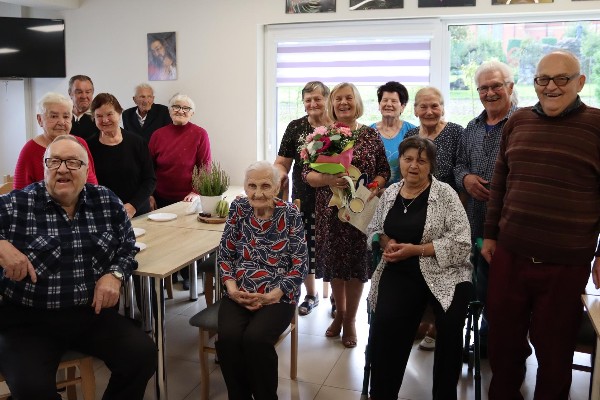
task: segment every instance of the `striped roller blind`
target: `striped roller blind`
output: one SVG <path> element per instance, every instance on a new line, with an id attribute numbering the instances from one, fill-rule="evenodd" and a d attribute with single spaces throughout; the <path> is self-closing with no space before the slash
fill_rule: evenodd
<path id="1" fill-rule="evenodd" d="M 430 81 L 430 40 L 425 38 L 413 40 L 407 40 L 395 42 L 360 42 L 356 41 L 348 42 L 341 41 L 336 43 L 291 43 L 279 42 L 277 48 L 277 86 L 297 86 L 302 85 L 309 81 L 319 80 L 329 85 L 345 82 L 350 82 L 363 85 L 380 85 L 390 80 L 398 81 L 406 85 L 427 85 Z"/>

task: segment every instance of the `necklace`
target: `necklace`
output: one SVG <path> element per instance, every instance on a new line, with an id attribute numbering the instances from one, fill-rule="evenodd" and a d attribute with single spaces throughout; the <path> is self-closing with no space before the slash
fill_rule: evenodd
<path id="1" fill-rule="evenodd" d="M 429 186 L 426 186 L 418 192 L 416 196 L 412 199 L 408 205 L 405 204 L 403 200 L 404 200 L 400 192 L 400 196 L 401 202 L 404 208 L 404 214 L 406 214 L 409 206 L 419 197 L 419 195 Z"/>

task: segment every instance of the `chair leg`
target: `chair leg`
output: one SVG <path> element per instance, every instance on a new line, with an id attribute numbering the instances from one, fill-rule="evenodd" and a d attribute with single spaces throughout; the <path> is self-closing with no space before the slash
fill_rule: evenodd
<path id="1" fill-rule="evenodd" d="M 83 400 L 95 400 L 95 392 L 96 388 L 95 383 L 95 378 L 93 366 L 93 361 L 92 357 L 86 357 L 80 361 L 81 390 L 82 391 Z"/>
<path id="2" fill-rule="evenodd" d="M 204 287 L 205 299 L 207 306 L 212 305 L 214 302 L 214 283 L 213 281 L 214 277 L 214 273 L 210 272 L 205 272 L 204 275 L 205 275 L 204 280 Z"/>
<path id="3" fill-rule="evenodd" d="M 201 400 L 208 400 L 209 394 L 209 378 L 208 355 L 206 349 L 209 340 L 208 331 L 199 328 L 199 358 L 200 362 L 201 382 Z"/>
<path id="4" fill-rule="evenodd" d="M 323 293 L 322 298 L 324 299 L 329 297 L 329 283 L 324 281 L 323 282 Z"/>
<path id="5" fill-rule="evenodd" d="M 296 380 L 297 376 L 298 351 L 298 311 L 297 306 L 292 320 L 293 328 L 291 335 L 291 347 L 290 368 L 290 379 Z"/>
<path id="6" fill-rule="evenodd" d="M 167 291 L 167 299 L 173 299 L 173 291 L 172 276 L 168 276 L 168 277 L 164 279 L 166 291 Z"/>
<path id="7" fill-rule="evenodd" d="M 70 386 L 66 386 L 67 399 L 70 400 L 77 400 L 77 398 L 76 385 L 72 384 L 68 385 Z M 66 380 L 68 381 L 72 381 L 75 379 L 76 375 L 76 369 L 75 365 L 70 367 L 66 368 Z"/>

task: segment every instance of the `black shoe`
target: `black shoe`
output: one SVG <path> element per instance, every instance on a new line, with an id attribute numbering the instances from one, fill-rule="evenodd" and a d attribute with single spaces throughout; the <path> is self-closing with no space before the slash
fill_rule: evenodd
<path id="1" fill-rule="evenodd" d="M 190 288 L 190 284 L 189 279 L 183 279 L 182 284 L 183 291 L 184 290 L 189 290 Z"/>
<path id="2" fill-rule="evenodd" d="M 313 308 L 319 305 L 319 300 L 318 293 L 316 296 L 306 295 L 303 302 L 301 304 L 298 309 L 299 315 L 305 315 L 310 314 Z"/>

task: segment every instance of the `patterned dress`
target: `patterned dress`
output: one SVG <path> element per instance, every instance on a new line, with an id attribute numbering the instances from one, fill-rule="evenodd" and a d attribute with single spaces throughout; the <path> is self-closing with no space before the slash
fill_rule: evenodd
<path id="1" fill-rule="evenodd" d="M 278 154 L 280 156 L 293 159 L 292 176 L 292 200 L 301 199 L 301 204 L 300 209 L 302 213 L 307 242 L 309 258 L 309 274 L 315 274 L 315 189 L 302 180 L 302 171 L 304 163 L 299 154 L 298 148 L 304 139 L 308 134 L 312 133 L 313 129 L 308 120 L 308 115 L 289 123 L 282 139 Z"/>
<path id="2" fill-rule="evenodd" d="M 366 236 L 356 228 L 339 220 L 337 207 L 327 207 L 333 192 L 326 186 L 316 189 L 316 278 L 322 278 L 326 281 L 337 279 L 349 280 L 353 278 L 366 282 L 369 277 L 368 273 L 371 260 L 371 256 L 367 249 Z M 361 126 L 359 139 L 355 142 L 352 163 L 357 168 L 368 175 L 368 181 L 373 180 L 376 176 L 380 176 L 387 180 L 390 176 L 390 169 L 383 144 L 377 132 L 366 126 Z M 303 177 L 306 181 L 306 176 L 312 170 L 306 163 L 303 170 Z"/>
<path id="3" fill-rule="evenodd" d="M 266 220 L 255 218 L 253 208 L 250 204 L 248 198 L 240 198 L 232 202 L 218 251 L 217 259 L 222 281 L 235 280 L 239 290 L 251 293 L 268 293 L 277 287 L 285 293 L 280 302 L 296 304 L 300 295 L 300 287 L 307 274 L 307 253 L 305 237 L 300 213 L 294 205 L 277 199 L 272 217 Z"/>

